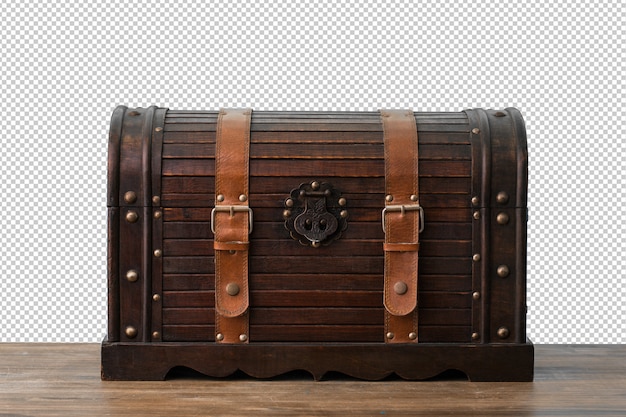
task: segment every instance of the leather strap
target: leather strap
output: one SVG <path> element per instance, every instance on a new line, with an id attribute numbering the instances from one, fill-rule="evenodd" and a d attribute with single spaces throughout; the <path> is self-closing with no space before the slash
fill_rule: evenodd
<path id="1" fill-rule="evenodd" d="M 249 317 L 248 262 L 249 234 L 252 223 L 252 214 L 248 206 L 249 192 L 249 156 L 251 109 L 221 109 L 218 116 L 216 138 L 215 165 L 215 186 L 216 202 L 211 216 L 214 235 L 215 265 L 215 281 L 216 341 L 222 343 L 249 343 Z"/>
<path id="2" fill-rule="evenodd" d="M 385 234 L 384 251 L 384 294 L 385 318 L 385 342 L 390 343 L 417 342 L 418 322 L 417 309 L 418 287 L 418 258 L 420 225 L 424 220 L 419 218 L 423 213 L 419 204 L 418 153 L 418 136 L 414 113 L 406 110 L 381 110 L 384 139 L 385 179 L 385 208 L 382 215 Z"/>

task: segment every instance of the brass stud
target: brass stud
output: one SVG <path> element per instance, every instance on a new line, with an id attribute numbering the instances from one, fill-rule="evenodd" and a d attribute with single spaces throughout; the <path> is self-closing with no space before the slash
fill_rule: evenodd
<path id="1" fill-rule="evenodd" d="M 506 265 L 499 265 L 497 268 L 497 274 L 498 276 L 503 278 L 507 277 L 510 273 L 509 267 Z"/>
<path id="2" fill-rule="evenodd" d="M 129 204 L 135 203 L 137 198 L 137 196 L 135 192 L 133 191 L 127 191 L 124 195 L 124 201 Z"/>
<path id="3" fill-rule="evenodd" d="M 475 341 L 479 339 L 480 337 L 479 333 L 477 332 L 473 332 L 471 336 L 471 339 Z"/>
<path id="4" fill-rule="evenodd" d="M 317 241 L 312 241 L 311 243 L 311 247 L 315 248 L 319 248 L 321 246 L 321 242 Z"/>
<path id="5" fill-rule="evenodd" d="M 474 134 L 476 134 L 476 135 L 480 133 L 480 129 L 478 128 L 473 128 L 471 132 Z"/>
<path id="6" fill-rule="evenodd" d="M 480 201 L 479 197 L 475 196 L 473 198 L 472 196 L 471 203 L 475 206 L 477 206 L 478 205 Z"/>
<path id="7" fill-rule="evenodd" d="M 415 332 L 411 332 L 408 334 L 408 338 L 411 340 L 416 340 L 417 338 L 417 333 Z"/>
<path id="8" fill-rule="evenodd" d="M 155 196 L 152 197 L 152 201 L 154 205 L 160 205 L 161 200 L 160 197 L 155 195 Z"/>
<path id="9" fill-rule="evenodd" d="M 392 202 L 394 198 L 393 195 L 387 195 L 385 198 L 386 201 L 388 202 Z"/>
<path id="10" fill-rule="evenodd" d="M 248 338 L 246 334 L 240 334 L 239 339 L 242 343 L 243 342 L 247 341 Z"/>
<path id="11" fill-rule="evenodd" d="M 294 200 L 290 198 L 289 198 L 285 200 L 285 206 L 290 208 L 294 206 Z"/>
<path id="12" fill-rule="evenodd" d="M 407 284 L 401 281 L 394 283 L 394 292 L 399 295 L 403 295 L 407 293 L 408 289 L 408 288 Z"/>
<path id="13" fill-rule="evenodd" d="M 509 215 L 503 212 L 501 212 L 496 216 L 496 220 L 498 224 L 503 225 L 505 225 L 509 223 Z"/>
<path id="14" fill-rule="evenodd" d="M 311 184 L 311 188 L 314 190 L 318 190 L 320 187 L 320 186 L 319 182 L 315 181 L 314 180 Z"/>
<path id="15" fill-rule="evenodd" d="M 125 218 L 128 223 L 136 223 L 139 217 L 137 213 L 137 212 L 131 210 L 126 214 Z"/>
<path id="16" fill-rule="evenodd" d="M 227 283 L 226 290 L 227 294 L 231 296 L 235 296 L 239 294 L 240 290 L 240 287 L 235 283 L 229 283 L 228 285 Z"/>
<path id="17" fill-rule="evenodd" d="M 163 127 L 156 127 L 155 130 L 156 132 L 160 132 L 163 131 Z"/>
<path id="18" fill-rule="evenodd" d="M 239 199 L 240 202 L 244 202 L 247 201 L 247 196 L 245 194 L 241 194 L 238 199 Z"/>
<path id="19" fill-rule="evenodd" d="M 347 204 L 347 200 L 343 197 L 341 197 L 340 199 L 339 197 L 338 204 L 341 206 L 345 206 Z"/>
<path id="20" fill-rule="evenodd" d="M 154 302 L 159 302 L 161 298 L 159 294 L 153 294 L 152 298 Z"/>
<path id="21" fill-rule="evenodd" d="M 287 210 L 287 209 L 283 211 L 283 217 L 288 218 L 292 215 L 292 214 L 291 210 Z"/>
<path id="22" fill-rule="evenodd" d="M 510 333 L 509 329 L 507 327 L 503 326 L 497 330 L 497 334 L 501 339 L 505 339 L 509 337 Z"/>
<path id="23" fill-rule="evenodd" d="M 480 218 L 480 212 L 478 211 L 474 211 L 473 213 L 473 217 L 475 220 L 479 220 Z"/>
<path id="24" fill-rule="evenodd" d="M 218 196 L 217 194 L 216 200 L 219 202 L 223 202 L 225 200 L 225 196 L 221 194 L 219 194 Z"/>
<path id="25" fill-rule="evenodd" d="M 153 253 L 154 255 L 154 256 L 158 258 L 162 256 L 162 250 L 158 249 L 156 249 L 156 251 L 155 249 Z"/>
<path id="26" fill-rule="evenodd" d="M 481 295 L 480 296 L 480 292 L 473 292 L 472 297 L 475 300 L 479 300 Z"/>
<path id="27" fill-rule="evenodd" d="M 476 262 L 480 261 L 481 259 L 481 255 L 479 254 L 474 254 L 472 258 L 473 261 Z"/>
<path id="28" fill-rule="evenodd" d="M 125 329 L 125 335 L 129 338 L 134 338 L 136 337 L 138 333 L 136 328 L 132 326 L 127 326 Z"/>
<path id="29" fill-rule="evenodd" d="M 503 191 L 500 191 L 496 196 L 496 202 L 499 204 L 503 204 L 501 205 L 508 203 L 509 199 L 509 194 Z"/>
<path id="30" fill-rule="evenodd" d="M 394 338 L 395 336 L 396 335 L 392 332 L 387 332 L 386 334 L 386 338 L 390 340 Z"/>
<path id="31" fill-rule="evenodd" d="M 343 218 L 347 218 L 348 216 L 348 211 L 346 210 L 341 210 L 340 213 L 340 217 Z"/>
<path id="32" fill-rule="evenodd" d="M 505 113 L 501 111 L 498 111 L 493 115 L 497 117 L 503 117 L 507 115 Z"/>
<path id="33" fill-rule="evenodd" d="M 216 336 L 216 340 L 219 341 L 223 341 L 224 339 L 224 335 L 221 333 L 217 333 Z"/>
<path id="34" fill-rule="evenodd" d="M 162 213 L 159 209 L 158 211 L 155 211 L 153 215 L 155 219 L 160 219 L 162 217 Z"/>
<path id="35" fill-rule="evenodd" d="M 160 338 L 160 333 L 158 331 L 154 331 L 152 334 L 152 336 L 155 340 L 156 339 Z"/>
<path id="36" fill-rule="evenodd" d="M 410 196 L 410 200 L 413 202 L 417 202 L 419 199 L 419 197 L 417 195 L 413 194 Z"/>
<path id="37" fill-rule="evenodd" d="M 138 274 L 136 270 L 132 270 L 127 271 L 126 276 L 127 281 L 132 282 L 136 282 L 138 279 Z"/>

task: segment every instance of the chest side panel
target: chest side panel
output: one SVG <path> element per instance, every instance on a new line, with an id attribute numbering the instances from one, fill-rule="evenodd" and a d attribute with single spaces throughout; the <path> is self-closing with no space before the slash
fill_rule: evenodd
<path id="1" fill-rule="evenodd" d="M 250 239 L 250 341 L 383 342 L 383 263 L 381 213 L 384 202 L 384 169 L 382 128 L 378 113 L 253 112 L 251 128 L 249 205 L 254 210 L 254 229 Z M 419 141 L 420 202 L 424 209 L 426 222 L 421 241 L 419 268 L 419 340 L 425 342 L 461 342 L 470 341 L 472 321 L 472 210 L 470 206 L 472 182 L 472 152 L 468 122 L 465 113 L 416 113 Z M 214 205 L 215 136 L 217 112 L 168 111 L 165 119 L 162 156 L 163 257 L 162 294 L 163 341 L 214 341 L 214 269 L 210 212 Z M 291 237 L 284 225 L 284 203 L 292 189 L 314 181 L 332 184 L 347 201 L 348 227 L 341 237 L 329 245 L 316 248 L 302 245 Z"/>

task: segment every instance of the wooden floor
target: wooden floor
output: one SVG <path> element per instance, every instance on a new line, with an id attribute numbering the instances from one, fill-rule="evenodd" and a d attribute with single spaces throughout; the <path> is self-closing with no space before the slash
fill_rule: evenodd
<path id="1" fill-rule="evenodd" d="M 626 416 L 626 345 L 594 346 L 536 346 L 535 383 L 473 383 L 448 377 L 425 382 L 413 382 L 395 379 L 378 382 L 366 382 L 332 374 L 325 381 L 315 382 L 307 374 L 291 374 L 271 380 L 257 380 L 241 375 L 222 380 L 190 375 L 162 382 L 104 382 L 100 380 L 100 346 L 95 344 L 0 344 L 0 417 L 15 416 L 228 416 L 257 415 L 286 416 L 340 416 L 351 415 L 374 416 L 470 416 Z"/>

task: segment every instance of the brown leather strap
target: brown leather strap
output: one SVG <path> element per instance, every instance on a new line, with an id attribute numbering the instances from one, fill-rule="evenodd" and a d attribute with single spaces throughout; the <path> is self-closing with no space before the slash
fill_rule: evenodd
<path id="1" fill-rule="evenodd" d="M 250 229 L 252 224 L 252 213 L 248 205 L 250 122 L 252 109 L 221 109 L 217 120 L 215 163 L 215 192 L 216 196 L 215 207 L 211 213 L 212 228 L 214 232 L 215 267 L 215 279 L 216 341 L 223 343 L 248 343 L 249 337 L 248 330 L 249 326 L 248 255 Z"/>
<path id="2" fill-rule="evenodd" d="M 418 257 L 420 225 L 423 221 L 423 213 L 419 204 L 418 169 L 418 139 L 415 118 L 412 111 L 400 110 L 381 110 L 384 137 L 385 181 L 386 194 L 385 201 L 385 208 L 382 215 L 385 234 L 384 251 L 384 294 L 385 318 L 385 342 L 390 343 L 417 342 Z"/>

